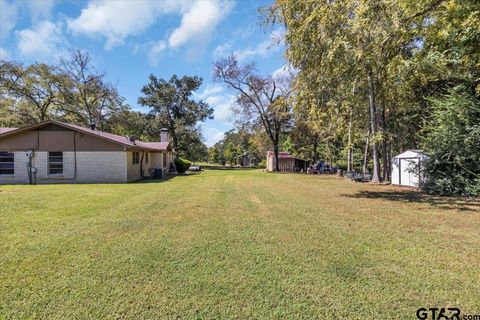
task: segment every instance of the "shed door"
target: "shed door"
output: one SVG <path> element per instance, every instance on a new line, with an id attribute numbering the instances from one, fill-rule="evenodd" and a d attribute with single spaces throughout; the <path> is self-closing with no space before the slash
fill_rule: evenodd
<path id="1" fill-rule="evenodd" d="M 412 186 L 418 187 L 419 183 L 419 161 L 418 157 L 413 159 L 400 159 L 400 183 L 401 185 Z"/>

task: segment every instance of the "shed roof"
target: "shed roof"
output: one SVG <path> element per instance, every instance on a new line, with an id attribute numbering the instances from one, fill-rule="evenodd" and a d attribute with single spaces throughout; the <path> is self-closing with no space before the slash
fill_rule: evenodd
<path id="1" fill-rule="evenodd" d="M 16 129 L 18 128 L 4 127 L 0 127 L 0 134 L 11 131 Z"/>
<path id="2" fill-rule="evenodd" d="M 407 150 L 402 153 L 395 156 L 393 157 L 396 158 L 415 158 L 419 157 L 421 158 L 425 158 L 427 157 L 423 150 L 419 149 L 410 149 L 408 150 Z"/>
<path id="3" fill-rule="evenodd" d="M 139 149 L 144 149 L 152 151 L 165 151 L 169 149 L 169 142 L 144 142 L 139 140 L 131 141 L 128 137 L 92 129 L 76 125 L 58 121 L 54 120 L 48 120 L 43 122 L 36 124 L 20 128 L 1 128 L 4 129 L 10 129 L 4 131 L 0 130 L 0 138 L 11 135 L 21 132 L 42 127 L 51 124 L 53 124 L 73 130 L 86 134 L 121 145 L 125 147 Z"/>
<path id="4" fill-rule="evenodd" d="M 299 160 L 306 161 L 306 160 L 295 157 L 288 152 L 284 151 L 279 151 L 278 154 L 278 158 L 281 159 L 295 159 Z M 274 151 L 270 150 L 268 152 L 267 150 L 267 155 L 273 156 L 274 155 Z"/>

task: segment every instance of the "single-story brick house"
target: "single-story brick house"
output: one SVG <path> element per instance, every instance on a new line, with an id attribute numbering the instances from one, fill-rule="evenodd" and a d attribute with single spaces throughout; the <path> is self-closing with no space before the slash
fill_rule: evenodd
<path id="1" fill-rule="evenodd" d="M 21 128 L 0 128 L 0 184 L 53 183 L 124 183 L 139 180 L 153 175 L 154 169 L 161 169 L 165 172 L 175 171 L 173 163 L 176 155 L 168 141 L 168 132 L 163 129 L 159 142 L 144 142 L 127 137 L 100 131 L 94 127 L 88 128 L 52 120 Z"/>

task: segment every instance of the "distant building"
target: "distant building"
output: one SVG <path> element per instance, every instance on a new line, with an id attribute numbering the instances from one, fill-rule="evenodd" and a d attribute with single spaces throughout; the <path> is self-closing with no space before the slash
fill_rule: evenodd
<path id="1" fill-rule="evenodd" d="M 240 158 L 240 162 L 241 166 L 249 167 L 254 166 L 258 166 L 259 160 L 259 158 L 256 153 L 251 151 L 246 151 Z"/>
<path id="2" fill-rule="evenodd" d="M 279 166 L 279 170 L 282 171 L 300 172 L 301 171 L 306 172 L 308 165 L 308 161 L 294 157 L 288 152 L 283 151 L 279 151 L 278 156 Z M 266 167 L 267 171 L 275 171 L 276 166 L 275 163 L 275 157 L 273 151 L 267 151 Z"/>
<path id="3" fill-rule="evenodd" d="M 33 179 L 38 183 L 125 183 L 152 176 L 157 170 L 170 171 L 176 154 L 168 142 L 168 132 L 163 131 L 159 142 L 143 142 L 136 139 L 100 131 L 93 128 L 87 128 L 57 121 L 50 120 L 41 123 L 21 128 L 0 128 L 0 184 L 32 183 Z"/>

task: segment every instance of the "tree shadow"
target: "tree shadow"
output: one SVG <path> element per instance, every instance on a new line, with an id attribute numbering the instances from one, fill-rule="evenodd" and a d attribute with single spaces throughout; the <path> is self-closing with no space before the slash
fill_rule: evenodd
<path id="1" fill-rule="evenodd" d="M 378 199 L 382 199 L 392 201 L 408 203 L 424 203 L 440 209 L 453 210 L 457 210 L 467 212 L 480 212 L 480 200 L 476 199 L 471 199 L 459 197 L 447 197 L 430 195 L 420 191 L 412 190 L 385 190 L 379 191 L 363 190 L 353 194 L 344 194 L 343 196 L 351 198 Z"/>

